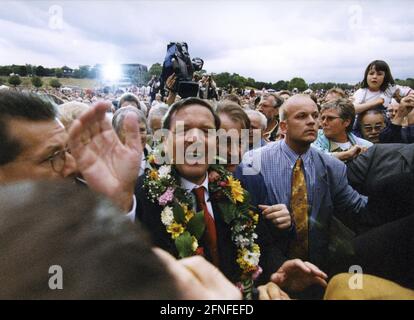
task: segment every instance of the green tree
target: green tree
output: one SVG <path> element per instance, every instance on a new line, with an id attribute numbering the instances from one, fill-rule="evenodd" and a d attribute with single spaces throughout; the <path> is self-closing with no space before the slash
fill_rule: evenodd
<path id="1" fill-rule="evenodd" d="M 37 76 L 42 77 L 46 75 L 46 71 L 44 67 L 40 65 L 41 66 L 37 66 L 36 69 L 35 73 L 36 75 Z"/>
<path id="2" fill-rule="evenodd" d="M 27 75 L 29 76 L 33 76 L 35 73 L 35 67 L 33 65 L 27 64 L 26 65 Z"/>
<path id="3" fill-rule="evenodd" d="M 294 78 L 289 81 L 288 89 L 291 90 L 292 90 L 295 88 L 296 88 L 301 92 L 307 89 L 308 87 L 304 79 L 297 77 Z"/>
<path id="4" fill-rule="evenodd" d="M 230 75 L 228 72 L 224 72 L 222 73 L 216 74 L 214 77 L 215 82 L 218 87 L 227 87 L 230 81 Z"/>
<path id="5" fill-rule="evenodd" d="M 43 86 L 43 82 L 41 78 L 36 76 L 34 77 L 32 77 L 31 80 L 32 85 L 36 87 L 37 88 L 39 88 Z"/>
<path id="6" fill-rule="evenodd" d="M 233 87 L 238 88 L 244 88 L 247 82 L 247 79 L 246 79 L 242 76 L 236 73 L 234 73 L 230 76 L 230 80 L 229 82 Z"/>
<path id="7" fill-rule="evenodd" d="M 79 67 L 79 77 L 83 79 L 88 77 L 90 70 L 90 66 L 88 65 L 84 65 Z"/>
<path id="8" fill-rule="evenodd" d="M 63 70 L 60 68 L 55 68 L 55 76 L 58 78 L 62 78 L 63 76 Z"/>
<path id="9" fill-rule="evenodd" d="M 281 80 L 272 85 L 273 89 L 278 90 L 276 91 L 286 90 L 288 89 L 289 83 L 288 81 Z"/>
<path id="10" fill-rule="evenodd" d="M 412 78 L 407 78 L 406 81 L 406 85 L 414 89 L 414 79 Z"/>
<path id="11" fill-rule="evenodd" d="M 249 77 L 246 80 L 246 86 L 252 87 L 256 88 L 256 82 L 253 78 Z"/>
<path id="12" fill-rule="evenodd" d="M 8 78 L 8 83 L 14 86 L 15 87 L 21 84 L 22 81 L 21 80 L 20 76 L 16 75 L 13 75 Z"/>
<path id="13" fill-rule="evenodd" d="M 12 72 L 13 74 L 12 68 L 9 66 L 3 66 L 1 67 L 0 68 L 0 75 L 7 76 L 9 76 Z"/>
<path id="14" fill-rule="evenodd" d="M 18 66 L 18 74 L 23 77 L 26 77 L 28 73 L 28 71 L 26 67 L 26 65 L 20 65 L 22 66 Z"/>
<path id="15" fill-rule="evenodd" d="M 62 85 L 59 81 L 58 79 L 52 79 L 49 81 L 49 85 L 54 88 L 56 89 L 61 87 Z"/>
<path id="16" fill-rule="evenodd" d="M 152 75 L 156 75 L 158 77 L 161 75 L 162 71 L 162 65 L 160 63 L 156 63 L 152 65 L 149 70 L 149 74 Z"/>

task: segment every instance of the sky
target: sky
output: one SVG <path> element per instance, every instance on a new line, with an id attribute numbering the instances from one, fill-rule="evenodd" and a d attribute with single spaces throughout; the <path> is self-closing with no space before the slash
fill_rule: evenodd
<path id="1" fill-rule="evenodd" d="M 365 68 L 373 59 L 385 60 L 390 66 L 394 78 L 405 79 L 414 76 L 414 1 L 407 0 L 393 1 L 376 1 L 372 0 L 354 1 L 294 1 L 276 0 L 254 1 L 250 0 L 194 1 L 157 1 L 115 1 L 111 0 L 91 1 L 10 1 L 0 0 L 0 65 L 17 64 L 31 64 L 49 67 L 128 63 L 141 63 L 149 67 L 154 63 L 163 61 L 168 43 L 172 41 L 184 41 L 188 43 L 190 56 L 204 59 L 204 67 L 209 73 L 230 72 L 253 78 L 257 81 L 274 82 L 300 76 L 307 82 L 341 82 L 356 83 L 362 80 Z"/>

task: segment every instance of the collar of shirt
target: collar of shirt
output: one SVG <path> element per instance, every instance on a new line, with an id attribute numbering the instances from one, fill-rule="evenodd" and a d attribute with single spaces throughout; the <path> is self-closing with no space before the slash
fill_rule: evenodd
<path id="1" fill-rule="evenodd" d="M 213 218 L 214 220 L 214 214 L 213 210 L 212 205 L 209 199 L 208 186 L 208 176 L 206 173 L 206 177 L 201 185 L 197 185 L 182 177 L 180 178 L 181 186 L 185 189 L 192 194 L 192 190 L 199 187 L 204 187 L 204 194 L 206 203 L 209 213 Z M 193 196 L 194 206 L 195 209 L 196 207 L 196 200 L 195 196 Z"/>
<path id="2" fill-rule="evenodd" d="M 304 164 L 308 164 L 311 158 L 310 147 L 304 154 L 300 155 L 299 155 L 289 147 L 285 141 L 286 140 L 282 140 L 281 145 L 281 149 L 283 153 L 287 158 L 290 163 L 291 167 L 293 168 L 298 158 L 301 157 Z"/>
<path id="3" fill-rule="evenodd" d="M 194 189 L 202 186 L 203 187 L 205 188 L 205 191 L 208 191 L 208 176 L 206 173 L 206 176 L 202 184 L 200 185 L 195 184 L 186 179 L 182 177 L 181 178 L 181 186 L 189 192 L 190 192 Z"/>

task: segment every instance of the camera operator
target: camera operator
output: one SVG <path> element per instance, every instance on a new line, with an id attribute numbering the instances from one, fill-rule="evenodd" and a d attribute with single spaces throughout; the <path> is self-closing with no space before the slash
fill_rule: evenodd
<path id="1" fill-rule="evenodd" d="M 156 96 L 160 89 L 160 82 L 156 75 L 153 75 L 151 79 L 148 83 L 147 85 L 150 87 L 150 95 L 151 99 L 150 101 L 151 103 L 155 100 Z"/>
<path id="2" fill-rule="evenodd" d="M 204 75 L 200 81 L 199 84 L 199 97 L 203 99 L 207 99 L 210 100 L 214 99 L 218 100 L 218 97 L 216 89 L 216 84 L 212 78 L 211 75 Z"/>

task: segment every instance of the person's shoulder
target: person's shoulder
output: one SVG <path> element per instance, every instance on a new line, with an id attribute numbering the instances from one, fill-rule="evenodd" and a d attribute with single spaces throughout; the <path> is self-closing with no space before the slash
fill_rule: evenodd
<path id="1" fill-rule="evenodd" d="M 414 145 L 399 143 L 378 143 L 380 144 L 375 144 L 370 148 L 368 149 L 371 150 L 371 148 L 373 153 L 374 151 L 383 154 L 383 153 L 392 152 L 397 152 L 403 149 L 410 148 L 410 145 L 414 150 Z"/>
<path id="2" fill-rule="evenodd" d="M 328 167 L 338 168 L 345 167 L 345 164 L 341 161 L 335 157 L 332 156 L 324 152 L 313 146 L 311 146 L 310 150 L 312 157 L 313 161 L 321 163 L 323 166 Z"/>
<path id="3" fill-rule="evenodd" d="M 243 157 L 242 161 L 244 164 L 249 165 L 251 159 L 255 158 L 260 156 L 261 157 L 275 150 L 280 147 L 280 141 L 275 141 L 277 142 L 271 142 L 259 148 L 254 149 L 250 150 L 243 155 Z"/>
<path id="4" fill-rule="evenodd" d="M 375 145 L 371 142 L 365 139 L 358 137 L 355 135 L 351 133 L 352 135 L 352 137 L 355 141 L 357 145 L 370 148 L 371 147 Z"/>
<path id="5" fill-rule="evenodd" d="M 358 89 L 354 92 L 353 96 L 358 96 L 366 92 L 367 88 L 360 88 Z"/>

